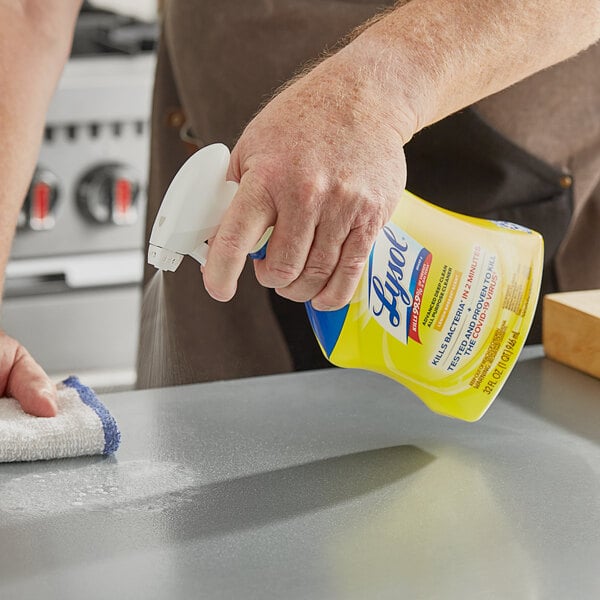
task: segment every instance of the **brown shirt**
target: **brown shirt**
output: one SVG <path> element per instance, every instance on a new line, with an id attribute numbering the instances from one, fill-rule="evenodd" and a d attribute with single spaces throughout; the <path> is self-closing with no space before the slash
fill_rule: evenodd
<path id="1" fill-rule="evenodd" d="M 220 141 L 232 146 L 246 124 L 266 100 L 306 62 L 337 43 L 348 32 L 394 1 L 362 0 L 219 0 L 218 4 L 209 0 L 167 0 L 164 10 L 164 28 L 159 53 L 154 102 L 151 175 L 148 214 L 148 230 L 171 178 L 194 148 L 182 140 L 180 129 L 190 129 L 199 146 Z M 572 174 L 574 182 L 575 216 L 556 263 L 561 289 L 600 288 L 600 46 L 596 46 L 580 56 L 541 73 L 479 103 L 477 109 L 482 116 L 504 134 L 530 152 Z M 172 368 L 164 370 L 160 380 L 147 370 L 143 350 L 155 340 L 150 340 L 143 322 L 140 343 L 139 382 L 140 387 L 239 377 L 288 371 L 294 368 L 294 359 L 284 330 L 288 317 L 275 314 L 267 291 L 256 283 L 250 264 L 243 273 L 235 299 L 225 305 L 209 299 L 194 261 L 185 261 L 175 274 L 165 274 L 165 294 L 170 334 L 164 341 Z M 153 269 L 147 269 L 147 279 L 153 276 Z M 300 319 L 307 328 L 306 317 Z"/>
<path id="2" fill-rule="evenodd" d="M 559 287 L 561 291 L 600 288 L 600 42 L 578 56 L 538 73 L 503 91 L 479 102 L 477 108 L 486 119 L 509 138 L 533 154 L 572 175 L 573 183 L 574 213 L 569 230 L 557 257 L 555 266 Z"/>

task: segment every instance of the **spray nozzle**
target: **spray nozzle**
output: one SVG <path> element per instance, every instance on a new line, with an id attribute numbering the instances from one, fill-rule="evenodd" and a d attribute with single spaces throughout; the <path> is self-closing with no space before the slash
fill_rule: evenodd
<path id="1" fill-rule="evenodd" d="M 154 222 L 149 242 L 148 263 L 162 271 L 175 271 L 182 261 L 184 255 L 189 255 L 202 264 L 206 262 L 208 251 L 207 240 L 214 236 L 225 213 L 238 188 L 238 183 L 225 180 L 230 158 L 229 148 L 222 144 L 214 144 L 205 147 L 193 154 L 183 165 L 175 176 L 166 193 Z M 260 260 L 265 257 L 267 243 L 273 228 L 269 227 L 251 252 L 249 257 Z"/>
<path id="2" fill-rule="evenodd" d="M 149 242 L 148 263 L 161 270 L 175 271 L 186 254 L 191 256 L 201 263 L 205 263 L 208 251 L 207 240 L 215 235 L 219 225 L 238 187 L 237 183 L 225 180 L 230 156 L 228 148 L 222 144 L 213 144 L 198 151 L 189 158 L 179 170 L 168 188 L 155 220 Z"/>
<path id="3" fill-rule="evenodd" d="M 154 245 L 150 242 L 148 252 L 148 263 L 159 270 L 166 271 L 175 271 L 183 259 L 183 255 L 169 249 Z"/>

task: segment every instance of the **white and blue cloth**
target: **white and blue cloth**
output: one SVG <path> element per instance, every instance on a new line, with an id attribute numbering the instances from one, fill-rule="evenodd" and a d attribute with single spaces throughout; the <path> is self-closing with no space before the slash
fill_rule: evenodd
<path id="1" fill-rule="evenodd" d="M 12 398 L 0 398 L 0 462 L 32 461 L 100 454 L 107 455 L 116 452 L 120 442 L 120 434 L 117 424 L 108 410 L 100 401 L 92 389 L 81 383 L 77 377 L 70 377 L 58 385 L 57 415 L 51 418 L 37 417 L 25 413 L 17 401 Z"/>

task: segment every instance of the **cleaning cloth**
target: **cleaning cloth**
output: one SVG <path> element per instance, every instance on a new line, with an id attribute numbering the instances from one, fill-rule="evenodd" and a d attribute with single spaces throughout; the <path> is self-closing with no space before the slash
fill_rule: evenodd
<path id="1" fill-rule="evenodd" d="M 17 401 L 12 398 L 0 398 L 0 462 L 29 461 L 100 454 L 113 454 L 120 444 L 120 432 L 113 417 L 91 389 L 81 383 L 77 377 L 70 377 L 58 385 L 57 416 L 49 418 L 32 416 L 24 412 Z"/>

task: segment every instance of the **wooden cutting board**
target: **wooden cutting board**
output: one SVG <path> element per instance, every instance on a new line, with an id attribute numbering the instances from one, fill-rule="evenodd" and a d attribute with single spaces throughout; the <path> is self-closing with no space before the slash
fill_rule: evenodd
<path id="1" fill-rule="evenodd" d="M 563 363 L 600 379 L 600 290 L 583 291 L 559 293 L 546 295 L 543 299 L 543 329 L 542 333 L 544 350 L 547 357 Z"/>

